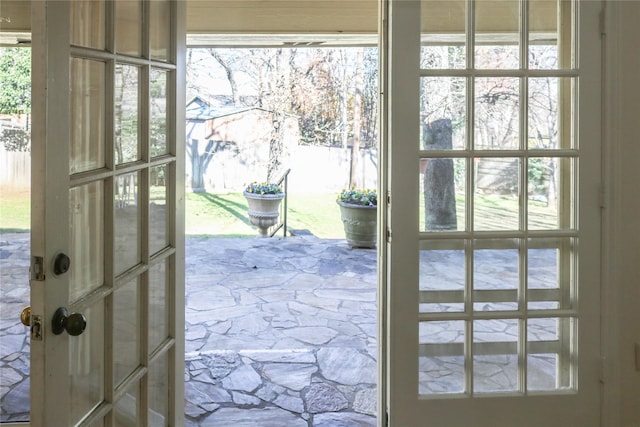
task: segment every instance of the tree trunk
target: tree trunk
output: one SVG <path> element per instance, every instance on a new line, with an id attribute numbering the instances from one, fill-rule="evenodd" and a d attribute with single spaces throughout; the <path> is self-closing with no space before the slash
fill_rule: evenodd
<path id="1" fill-rule="evenodd" d="M 203 172 L 201 166 L 199 148 L 199 140 L 192 140 L 191 145 L 191 188 L 193 192 L 204 192 L 204 185 Z"/>
<path id="2" fill-rule="evenodd" d="M 457 230 L 454 172 L 453 159 L 429 158 L 427 162 L 424 179 L 425 229 L 430 231 L 447 230 Z M 425 150 L 452 150 L 452 125 L 450 119 L 441 119 L 424 125 L 423 132 L 423 142 Z"/>
<path id="3" fill-rule="evenodd" d="M 202 192 L 206 191 L 204 178 L 215 153 L 220 149 L 220 143 L 214 148 L 214 140 L 209 140 L 204 148 L 200 152 L 200 141 L 196 139 L 192 139 L 186 143 L 186 151 L 191 163 L 191 190 L 194 192 Z"/>
<path id="4" fill-rule="evenodd" d="M 227 78 L 229 82 L 234 106 L 237 106 L 241 104 L 240 98 L 237 86 L 237 82 L 235 78 L 235 74 L 234 70 L 221 56 L 215 49 L 209 49 L 210 55 L 222 66 L 225 71 Z"/>
<path id="5" fill-rule="evenodd" d="M 353 127 L 353 141 L 351 153 L 350 182 L 350 187 L 358 187 L 359 182 L 358 175 L 358 165 L 360 144 L 360 140 L 362 116 L 362 88 L 364 85 L 364 75 L 363 71 L 364 67 L 364 53 L 362 47 L 358 52 L 357 57 L 355 85 L 355 91 Z"/>
<path id="6" fill-rule="evenodd" d="M 273 182 L 279 178 L 278 174 L 281 172 L 282 168 L 284 121 L 285 118 L 284 113 L 278 112 L 273 112 L 272 127 L 270 142 L 269 158 L 267 174 L 267 182 Z"/>

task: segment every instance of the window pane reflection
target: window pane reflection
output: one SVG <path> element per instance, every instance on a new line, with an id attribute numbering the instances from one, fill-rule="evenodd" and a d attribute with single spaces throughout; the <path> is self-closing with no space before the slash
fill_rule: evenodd
<path id="1" fill-rule="evenodd" d="M 102 0 L 75 0 L 70 3 L 70 41 L 73 45 L 93 48 L 98 49 L 104 49 L 105 45 L 105 2 Z"/>
<path id="2" fill-rule="evenodd" d="M 69 272 L 69 301 L 72 302 L 86 295 L 93 290 L 103 285 L 104 277 L 104 186 L 102 181 L 92 183 L 74 188 L 69 191 L 69 209 L 70 251 L 69 256 L 71 260 Z"/>
<path id="3" fill-rule="evenodd" d="M 71 174 L 100 168 L 105 166 L 105 101 L 106 97 L 105 80 L 106 66 L 104 62 L 92 60 L 78 59 L 71 59 L 70 68 L 71 121 L 70 132 L 71 136 L 69 170 Z"/>
<path id="4" fill-rule="evenodd" d="M 141 259 L 141 238 L 140 221 L 141 213 L 139 203 L 139 173 L 130 173 L 121 175 L 115 177 L 115 208 L 114 231 L 115 257 L 114 268 L 116 276 L 117 275 L 138 264 Z"/>
<path id="5" fill-rule="evenodd" d="M 150 129 L 150 157 L 154 157 L 168 153 L 167 140 L 167 86 L 168 76 L 167 72 L 157 69 L 151 69 L 150 76 L 150 121 L 149 125 Z"/>
<path id="6" fill-rule="evenodd" d="M 420 149 L 427 150 L 433 149 L 444 150 L 463 150 L 466 146 L 466 82 L 465 78 L 451 77 L 422 77 L 421 81 L 420 120 L 421 129 Z"/>
<path id="7" fill-rule="evenodd" d="M 139 127 L 139 79 L 140 71 L 139 67 L 117 64 L 115 68 L 115 158 L 116 164 L 120 164 L 135 161 L 140 159 Z"/>
<path id="8" fill-rule="evenodd" d="M 142 52 L 142 15 L 141 2 L 137 0 L 120 0 L 115 2 L 116 17 L 115 30 L 115 35 L 116 51 L 121 54 L 136 56 L 140 56 Z"/>

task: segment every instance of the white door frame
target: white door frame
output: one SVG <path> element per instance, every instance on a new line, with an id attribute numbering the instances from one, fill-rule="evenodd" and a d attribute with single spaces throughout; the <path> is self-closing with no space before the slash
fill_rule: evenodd
<path id="1" fill-rule="evenodd" d="M 441 396 L 437 400 L 420 398 L 416 386 L 418 355 L 417 273 L 418 233 L 417 233 L 418 193 L 418 146 L 419 38 L 420 14 L 415 1 L 388 1 L 387 13 L 382 18 L 382 28 L 389 26 L 389 37 L 383 36 L 383 67 L 381 92 L 388 99 L 380 105 L 383 111 L 382 152 L 386 157 L 380 166 L 391 169 L 387 176 L 383 171 L 381 182 L 381 218 L 385 224 L 380 224 L 380 247 L 386 245 L 387 256 L 381 269 L 381 374 L 386 381 L 385 389 L 381 391 L 381 418 L 385 418 L 382 411 L 388 407 L 390 425 L 410 425 L 418 419 L 429 419 L 428 401 L 450 415 L 453 425 L 472 425 L 477 414 L 488 413 L 500 414 L 499 420 L 507 425 L 520 425 L 525 419 L 532 420 L 542 407 L 556 425 L 568 425 L 578 419 L 594 421 L 593 412 L 581 418 L 581 408 L 587 407 L 600 413 L 600 194 L 602 178 L 600 173 L 600 136 L 601 135 L 599 2 L 576 2 L 581 9 L 581 21 L 578 24 L 580 70 L 572 70 L 567 75 L 577 75 L 581 91 L 577 108 L 582 119 L 576 123 L 582 146 L 579 155 L 579 193 L 578 194 L 580 230 L 574 230 L 576 238 L 580 241 L 579 278 L 591 280 L 588 290 L 581 286 L 579 307 L 577 301 L 572 302 L 572 312 L 565 313 L 580 323 L 578 341 L 581 349 L 579 376 L 573 384 L 580 384 L 575 396 L 585 396 L 586 400 L 574 397 L 574 393 L 524 393 L 529 396 L 517 399 L 498 397 L 467 399 L 466 411 L 461 411 L 459 405 L 465 398 L 448 398 Z M 527 402 L 539 402 L 541 407 L 532 406 Z M 561 399 L 562 405 L 552 403 Z M 528 76 L 526 72 L 516 75 Z"/>
<path id="2" fill-rule="evenodd" d="M 149 47 L 143 47 L 140 58 L 115 57 L 111 50 L 114 36 L 113 26 L 105 28 L 107 42 L 104 52 L 78 49 L 70 46 L 70 1 L 32 1 L 33 84 L 33 144 L 32 157 L 31 298 L 32 326 L 37 318 L 42 337 L 38 339 L 32 331 L 31 354 L 31 423 L 35 425 L 65 425 L 69 424 L 70 382 L 70 340 L 79 339 L 66 334 L 52 335 L 50 326 L 54 311 L 61 306 L 80 311 L 99 301 L 107 301 L 102 329 L 113 328 L 115 315 L 108 309 L 110 297 L 114 293 L 113 244 L 105 244 L 106 283 L 91 293 L 75 301 L 69 301 L 69 274 L 54 275 L 53 260 L 59 252 L 69 253 L 70 239 L 69 189 L 72 182 L 79 186 L 88 181 L 104 182 L 104 205 L 106 209 L 113 206 L 114 174 L 136 171 L 142 176 L 147 176 L 151 167 L 164 166 L 168 170 L 166 204 L 168 229 L 166 233 L 168 246 L 154 254 L 149 254 L 148 243 L 141 243 L 140 264 L 121 275 L 120 282 L 145 278 L 152 258 L 168 265 L 168 314 L 167 337 L 158 348 L 147 349 L 148 340 L 144 330 L 140 331 L 139 365 L 122 384 L 130 383 L 139 390 L 139 415 L 142 421 L 153 415 L 140 402 L 148 404 L 147 374 L 150 366 L 159 357 L 165 357 L 169 366 L 165 378 L 168 382 L 167 423 L 179 426 L 184 424 L 184 180 L 186 22 L 186 3 L 182 1 L 169 2 L 164 17 L 175 23 L 164 28 L 168 32 L 167 61 L 156 58 Z M 166 155 L 154 157 L 148 152 L 148 131 L 141 130 L 138 164 L 121 167 L 114 165 L 113 142 L 106 142 L 104 172 L 69 175 L 71 105 L 69 80 L 71 51 L 78 58 L 89 57 L 106 64 L 115 61 L 133 64 L 141 70 L 154 67 L 171 76 L 167 78 L 167 92 Z M 104 397 L 92 415 L 98 419 L 112 412 L 115 400 L 129 390 L 118 390 L 113 378 L 113 368 L 107 368 L 103 379 Z M 104 360 L 105 366 L 114 364 L 113 341 L 106 338 Z M 142 108 L 150 104 L 141 100 L 139 120 L 148 122 L 150 113 Z M 146 226 L 148 208 L 140 206 L 140 222 Z M 147 31 L 141 36 L 142 46 L 149 46 L 151 37 Z M 141 194 L 148 194 L 147 180 L 141 179 Z M 104 234 L 113 234 L 113 224 L 104 224 Z M 151 14 L 149 3 L 140 3 L 143 13 Z M 107 22 L 111 22 L 114 8 L 106 7 Z M 106 125 L 112 124 L 112 113 L 106 112 Z M 149 317 L 142 313 L 138 318 L 143 326 Z M 98 319 L 94 319 L 92 327 L 100 326 Z M 107 98 L 113 88 L 107 84 Z M 142 89 L 141 99 L 150 92 Z M 112 105 L 113 100 L 108 98 L 106 105 Z"/>

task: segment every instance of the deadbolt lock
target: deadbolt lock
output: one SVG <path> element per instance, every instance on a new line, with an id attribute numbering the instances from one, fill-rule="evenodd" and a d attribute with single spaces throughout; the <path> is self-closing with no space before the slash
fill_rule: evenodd
<path id="1" fill-rule="evenodd" d="M 54 263 L 54 275 L 60 275 L 65 273 L 69 270 L 70 266 L 70 259 L 67 255 L 63 253 L 59 253 L 55 258 Z"/>

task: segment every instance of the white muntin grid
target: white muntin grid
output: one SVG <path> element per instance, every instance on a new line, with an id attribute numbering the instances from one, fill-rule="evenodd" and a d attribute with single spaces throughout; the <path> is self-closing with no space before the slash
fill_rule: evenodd
<path id="1" fill-rule="evenodd" d="M 464 253 L 464 289 L 448 290 L 423 290 L 419 292 L 421 304 L 458 304 L 457 309 L 445 311 L 427 310 L 418 313 L 418 322 L 445 322 L 458 328 L 464 323 L 463 340 L 457 338 L 452 342 L 422 342 L 419 347 L 420 357 L 463 356 L 463 378 L 459 389 L 420 393 L 424 397 L 441 397 L 453 395 L 522 395 L 551 392 L 555 393 L 568 392 L 577 388 L 578 272 L 577 268 L 579 235 L 577 207 L 579 156 L 577 132 L 577 95 L 580 73 L 577 64 L 575 27 L 576 5 L 572 2 L 560 2 L 557 27 L 558 65 L 556 69 L 529 69 L 529 5 L 529 0 L 514 0 L 519 10 L 518 53 L 519 69 L 476 69 L 476 7 L 482 1 L 466 0 L 465 68 L 437 69 L 420 69 L 420 78 L 457 78 L 465 81 L 465 147 L 442 150 L 420 150 L 420 159 L 458 159 L 464 163 L 464 218 L 457 231 L 420 231 L 420 250 L 456 250 Z M 475 147 L 476 81 L 488 78 L 512 78 L 518 80 L 518 147 L 497 150 Z M 476 183 L 475 159 L 514 159 L 518 165 L 517 226 L 503 229 L 476 229 L 477 219 L 474 203 Z M 557 106 L 558 146 L 550 149 L 529 148 L 529 81 L 536 79 L 557 79 Z M 529 222 L 528 167 L 529 159 L 551 159 L 557 163 L 557 209 L 556 226 L 537 230 Z M 517 252 L 517 286 L 509 289 L 491 290 L 474 290 L 476 253 L 487 250 Z M 516 357 L 517 377 L 513 390 L 479 390 L 474 386 L 476 355 L 512 355 Z M 529 287 L 529 251 L 536 249 L 556 250 L 555 262 L 557 266 L 556 289 L 538 289 Z M 555 387 L 539 391 L 529 386 L 529 355 L 556 354 Z M 476 337 L 476 327 L 490 320 L 501 321 L 508 326 L 518 325 L 514 340 L 480 342 Z M 540 340 L 532 339 L 528 328 L 547 319 L 556 324 L 555 339 Z M 478 311 L 473 304 L 480 303 L 512 303 L 510 308 Z M 556 302 L 555 308 L 536 309 L 536 302 Z"/>

